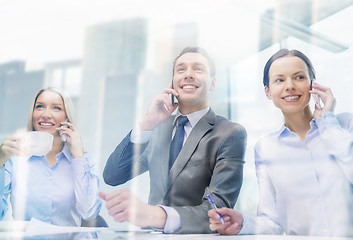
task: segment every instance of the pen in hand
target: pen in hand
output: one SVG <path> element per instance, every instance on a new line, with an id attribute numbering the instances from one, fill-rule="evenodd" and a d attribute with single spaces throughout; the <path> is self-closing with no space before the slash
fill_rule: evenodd
<path id="1" fill-rule="evenodd" d="M 214 210 L 217 210 L 217 208 L 211 195 L 207 195 L 209 201 L 211 205 Z M 222 215 L 219 214 L 220 217 L 220 221 L 223 225 L 224 223 L 224 221 Z"/>

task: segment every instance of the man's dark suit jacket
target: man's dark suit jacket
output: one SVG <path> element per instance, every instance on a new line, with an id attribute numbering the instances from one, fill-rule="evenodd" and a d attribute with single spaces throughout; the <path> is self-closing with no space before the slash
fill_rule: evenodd
<path id="1" fill-rule="evenodd" d="M 218 116 L 210 109 L 193 128 L 170 171 L 168 169 L 170 143 L 172 138 L 173 122 L 175 116 L 171 116 L 168 120 L 160 125 L 154 130 L 151 140 L 145 144 L 135 144 L 130 141 L 130 134 L 121 142 L 110 156 L 104 170 L 103 176 L 106 183 L 113 186 L 122 184 L 142 173 L 149 171 L 150 177 L 150 187 L 149 204 L 171 206 L 178 212 L 181 218 L 181 229 L 176 233 L 210 233 L 209 224 L 207 213 L 211 207 L 207 199 L 208 194 L 212 195 L 217 206 L 233 208 L 238 196 L 242 183 L 243 164 L 246 145 L 246 130 L 239 124 L 233 123 L 222 117 Z"/>

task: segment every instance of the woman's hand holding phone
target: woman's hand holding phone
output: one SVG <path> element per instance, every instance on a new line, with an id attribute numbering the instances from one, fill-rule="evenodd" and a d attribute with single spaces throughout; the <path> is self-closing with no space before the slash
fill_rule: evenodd
<path id="1" fill-rule="evenodd" d="M 315 105 L 317 109 L 321 109 L 322 108 L 321 105 L 319 96 L 316 94 L 312 94 L 311 96 L 313 97 L 315 104 Z"/>
<path id="2" fill-rule="evenodd" d="M 312 90 L 309 91 L 312 95 L 315 101 L 314 119 L 315 118 L 320 117 L 326 112 L 331 111 L 333 112 L 335 107 L 335 103 L 336 101 L 334 96 L 332 93 L 330 88 L 321 85 L 315 82 L 314 82 L 312 86 Z M 322 101 L 323 105 L 321 108 L 320 100 Z M 318 102 L 318 104 L 315 103 Z"/>
<path id="3" fill-rule="evenodd" d="M 73 124 L 66 121 L 61 123 L 63 125 L 59 128 L 60 136 L 66 135 L 65 140 L 69 145 L 71 154 L 76 158 L 83 158 L 84 151 L 83 150 L 83 144 L 80 135 Z"/>
<path id="4" fill-rule="evenodd" d="M 62 134 L 63 132 L 63 130 L 59 130 L 59 134 L 61 138 L 62 141 L 65 142 L 66 142 L 67 138 L 67 134 Z M 70 128 L 66 125 L 61 124 L 63 125 L 60 127 L 66 128 Z M 67 122 L 67 120 L 64 121 Z"/>

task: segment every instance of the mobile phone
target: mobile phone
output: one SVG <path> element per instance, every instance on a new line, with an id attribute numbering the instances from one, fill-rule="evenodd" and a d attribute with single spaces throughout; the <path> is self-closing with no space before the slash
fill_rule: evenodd
<path id="1" fill-rule="evenodd" d="M 174 106 L 176 102 L 178 102 L 177 98 L 172 94 L 171 95 L 172 106 Z M 172 82 L 172 89 L 174 89 L 173 83 L 173 79 Z"/>
<path id="2" fill-rule="evenodd" d="M 62 141 L 65 142 L 66 142 L 67 138 L 67 135 L 65 134 L 61 135 L 60 136 Z M 62 125 L 62 127 L 66 128 L 70 128 L 66 125 Z M 59 130 L 59 134 L 61 134 L 62 130 Z M 65 121 L 66 122 L 68 122 L 67 118 Z"/>
<path id="3" fill-rule="evenodd" d="M 316 94 L 311 94 L 314 100 L 315 104 L 318 109 L 321 109 L 322 107 L 321 108 L 320 97 Z M 313 82 L 316 80 L 314 79 L 312 82 Z"/>

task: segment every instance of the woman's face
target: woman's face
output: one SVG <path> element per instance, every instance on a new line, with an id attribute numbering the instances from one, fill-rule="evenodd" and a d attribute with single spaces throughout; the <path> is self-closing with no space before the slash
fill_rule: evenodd
<path id="1" fill-rule="evenodd" d="M 310 93 L 309 93 L 311 81 L 307 65 L 301 58 L 294 56 L 287 56 L 278 59 L 273 62 L 269 70 L 269 87 L 265 87 L 265 92 L 267 97 L 272 100 L 275 105 L 276 106 L 281 109 L 283 113 L 294 113 L 298 112 L 303 111 L 308 104 L 310 100 Z"/>
<path id="2" fill-rule="evenodd" d="M 64 122 L 67 117 L 63 101 L 60 95 L 54 92 L 50 91 L 45 91 L 38 97 L 34 107 L 32 120 L 33 122 L 33 126 L 36 131 L 42 131 L 50 133 L 54 135 L 58 133 L 56 129 L 61 126 L 61 122 Z"/>

